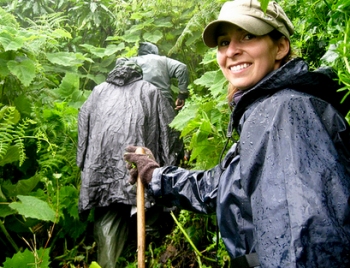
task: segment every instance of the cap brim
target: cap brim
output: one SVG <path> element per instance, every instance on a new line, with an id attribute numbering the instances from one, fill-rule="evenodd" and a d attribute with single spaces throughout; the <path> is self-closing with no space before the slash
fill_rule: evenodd
<path id="1" fill-rule="evenodd" d="M 220 23 L 227 23 L 235 25 L 245 30 L 250 33 L 258 36 L 266 34 L 270 32 L 275 28 L 270 25 L 257 18 L 247 15 L 236 15 L 233 19 L 227 20 L 216 20 L 208 24 L 205 28 L 203 32 L 202 37 L 204 42 L 208 47 L 213 48 L 217 46 L 217 28 Z"/>

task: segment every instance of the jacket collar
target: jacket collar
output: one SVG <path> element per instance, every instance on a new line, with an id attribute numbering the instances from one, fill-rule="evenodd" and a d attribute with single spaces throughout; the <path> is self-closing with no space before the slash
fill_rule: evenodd
<path id="1" fill-rule="evenodd" d="M 336 76 L 331 68 L 321 68 L 310 73 L 307 63 L 300 58 L 295 58 L 276 70 L 270 73 L 252 88 L 244 92 L 240 100 L 234 108 L 231 114 L 229 126 L 228 125 L 227 137 L 231 138 L 234 127 L 236 128 L 241 117 L 249 105 L 262 97 L 270 96 L 280 90 L 288 88 L 303 92 L 320 98 L 330 103 L 341 111 L 341 109 L 347 109 L 345 104 L 340 108 L 340 103 L 342 96 L 336 93 L 340 86 L 336 80 Z"/>

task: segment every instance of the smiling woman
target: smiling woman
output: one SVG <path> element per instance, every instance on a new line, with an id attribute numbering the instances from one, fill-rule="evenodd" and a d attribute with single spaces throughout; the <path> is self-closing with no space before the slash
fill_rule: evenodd
<path id="1" fill-rule="evenodd" d="M 149 192 L 159 200 L 186 209 L 202 213 L 216 213 L 221 236 L 232 259 L 231 267 L 350 267 L 350 207 L 348 202 L 350 195 L 350 147 L 348 142 L 349 126 L 338 109 L 339 99 L 336 92 L 339 87 L 335 81 L 333 71 L 325 67 L 310 73 L 307 63 L 301 58 L 291 59 L 290 40 L 293 33 L 293 26 L 281 7 L 276 2 L 270 1 L 265 14 L 258 0 L 234 0 L 224 4 L 217 19 L 207 26 L 203 33 L 204 43 L 209 47 L 217 47 L 217 60 L 224 75 L 235 92 L 232 99 L 232 111 L 228 128 L 228 137 L 232 137 L 232 132 L 235 128 L 240 136 L 240 141 L 234 143 L 221 163 L 209 170 L 187 170 L 172 166 L 147 169 L 145 163 L 155 161 L 136 154 L 130 146 L 124 157 L 127 161 L 135 163 L 144 183 L 149 186 Z M 135 172 L 134 167 L 129 172 Z"/>
<path id="2" fill-rule="evenodd" d="M 227 80 L 235 87 L 240 90 L 246 90 L 252 87 L 270 72 L 279 68 L 281 64 L 281 60 L 289 53 L 289 42 L 283 35 L 279 40 L 275 41 L 267 34 L 262 36 L 256 36 L 237 26 L 224 22 L 219 24 L 218 28 L 219 34 L 217 40 L 218 45 L 217 60 L 222 71 Z"/>
<path id="3" fill-rule="evenodd" d="M 234 91 L 232 97 L 237 90 L 247 90 L 253 86 L 269 73 L 278 68 L 284 63 L 291 53 L 290 46 L 290 36 L 294 33 L 293 25 L 281 7 L 276 5 L 267 10 L 266 14 L 260 9 L 251 9 L 244 5 L 229 1 L 224 4 L 219 15 L 218 19 L 208 24 L 203 34 L 203 39 L 206 45 L 210 47 L 218 47 L 217 60 L 224 75 L 230 83 L 230 89 Z"/>

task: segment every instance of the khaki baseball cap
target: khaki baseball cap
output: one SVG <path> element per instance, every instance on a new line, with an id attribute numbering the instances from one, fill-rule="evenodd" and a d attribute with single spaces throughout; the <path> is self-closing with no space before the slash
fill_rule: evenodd
<path id="1" fill-rule="evenodd" d="M 269 2 L 266 12 L 262 11 L 259 0 L 236 0 L 224 3 L 219 14 L 218 19 L 208 24 L 204 30 L 203 35 L 203 41 L 208 47 L 212 48 L 217 46 L 217 28 L 220 23 L 225 22 L 233 24 L 243 29 L 252 34 L 259 36 L 267 34 L 275 29 L 280 32 L 289 40 L 291 35 L 294 33 L 294 29 L 293 25 L 281 7 L 276 2 L 272 1 Z"/>

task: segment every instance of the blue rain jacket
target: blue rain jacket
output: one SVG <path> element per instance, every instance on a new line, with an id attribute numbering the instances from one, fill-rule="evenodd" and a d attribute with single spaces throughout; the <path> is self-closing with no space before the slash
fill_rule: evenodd
<path id="1" fill-rule="evenodd" d="M 336 92 L 338 85 L 332 79 L 327 69 L 309 72 L 306 63 L 300 59 L 295 59 L 268 75 L 253 88 L 245 92 L 231 114 L 231 120 L 228 131 L 229 137 L 235 127 L 240 135 L 240 141 L 232 146 L 222 163 L 208 171 L 191 171 L 172 166 L 166 166 L 155 170 L 149 189 L 152 194 L 165 203 L 171 203 L 185 209 L 203 213 L 211 213 L 216 212 L 221 235 L 230 256 L 234 258 L 257 251 L 261 267 L 300 267 L 311 268 L 350 267 L 350 179 L 349 126 L 341 113 L 340 98 Z M 337 111 L 334 106 L 339 106 Z M 349 106 L 344 108 L 349 111 Z"/>

